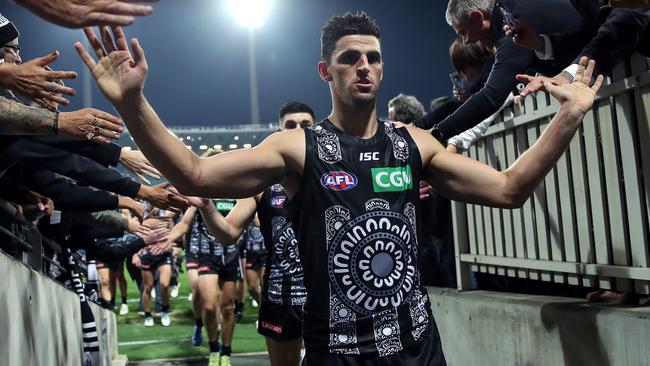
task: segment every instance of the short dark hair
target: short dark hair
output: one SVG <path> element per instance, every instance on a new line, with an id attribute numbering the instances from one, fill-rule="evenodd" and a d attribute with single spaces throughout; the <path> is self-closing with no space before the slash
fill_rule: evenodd
<path id="1" fill-rule="evenodd" d="M 315 116 L 314 112 L 311 107 L 303 103 L 295 101 L 291 101 L 282 105 L 279 111 L 278 116 L 280 120 L 287 114 L 296 113 L 309 113 L 315 121 Z"/>
<path id="2" fill-rule="evenodd" d="M 475 67 L 480 69 L 494 53 L 493 49 L 488 48 L 478 43 L 463 44 L 464 43 L 461 37 L 457 37 L 450 46 L 449 51 L 452 64 L 455 70 L 459 72 L 465 72 L 470 67 Z"/>
<path id="3" fill-rule="evenodd" d="M 407 123 L 412 123 L 414 120 L 423 116 L 425 112 L 422 103 L 414 96 L 401 93 L 389 101 L 388 107 L 394 109 L 394 117 L 396 121 Z"/>
<path id="4" fill-rule="evenodd" d="M 338 40 L 349 35 L 370 35 L 380 39 L 380 35 L 379 28 L 374 20 L 366 13 L 362 11 L 355 13 L 347 12 L 341 16 L 332 16 L 323 27 L 321 30 L 321 60 L 329 62 Z"/>

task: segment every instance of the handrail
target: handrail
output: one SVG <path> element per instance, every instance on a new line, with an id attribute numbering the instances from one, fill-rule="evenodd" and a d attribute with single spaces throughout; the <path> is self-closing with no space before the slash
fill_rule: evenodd
<path id="1" fill-rule="evenodd" d="M 585 116 L 583 123 L 558 163 L 537 188 L 532 197 L 519 209 L 511 210 L 456 203 L 452 204 L 458 284 L 461 290 L 471 288 L 470 271 L 574 285 L 650 294 L 650 143 L 650 75 L 648 59 L 635 55 L 630 59 L 614 68 L 607 84 L 599 92 L 593 107 Z M 483 137 L 465 153 L 469 157 L 495 167 L 509 166 L 536 141 L 558 109 L 559 104 L 544 91 L 525 98 L 523 106 L 505 108 Z"/>

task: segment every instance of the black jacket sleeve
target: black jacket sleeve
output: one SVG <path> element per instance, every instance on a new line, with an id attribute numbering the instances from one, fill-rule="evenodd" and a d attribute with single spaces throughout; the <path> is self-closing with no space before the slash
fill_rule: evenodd
<path id="1" fill-rule="evenodd" d="M 439 123 L 449 116 L 461 106 L 463 103 L 456 98 L 452 98 L 445 102 L 437 108 L 428 113 L 421 117 L 413 121 L 413 124 L 418 127 L 424 129 L 431 129 L 435 125 Z"/>
<path id="2" fill-rule="evenodd" d="M 525 73 L 536 58 L 535 52 L 516 46 L 510 38 L 504 36 L 499 39 L 497 46 L 497 52 L 494 65 L 484 87 L 476 93 L 451 115 L 444 119 L 437 127 L 441 137 L 445 140 L 475 126 L 493 114 L 501 107 L 516 84 L 515 75 Z"/>
<path id="3" fill-rule="evenodd" d="M 56 208 L 60 210 L 69 210 L 87 212 L 117 209 L 118 205 L 118 196 L 106 192 L 84 187 L 77 186 L 64 178 L 57 177 L 54 172 L 44 169 L 26 170 L 23 174 L 23 179 L 22 184 L 43 195 L 52 199 Z"/>
<path id="4" fill-rule="evenodd" d="M 36 142 L 89 158 L 104 166 L 115 166 L 118 164 L 121 152 L 121 146 L 114 143 L 106 144 L 100 144 L 87 141 L 74 139 L 70 137 L 61 135 L 53 135 L 51 136 L 29 136 L 23 138 Z"/>
<path id="5" fill-rule="evenodd" d="M 25 165 L 33 169 L 38 167 L 42 167 L 53 171 L 76 180 L 78 185 L 94 187 L 121 195 L 135 198 L 141 186 L 141 184 L 134 181 L 128 177 L 113 169 L 105 167 L 85 157 L 67 153 L 63 155 L 57 154 L 59 150 L 51 148 L 47 146 L 40 146 L 39 150 L 42 152 L 38 159 L 30 159 Z M 47 155 L 48 150 L 52 153 Z"/>
<path id="6" fill-rule="evenodd" d="M 117 243 L 110 245 L 96 243 L 93 239 L 89 242 L 87 250 L 94 253 L 96 258 L 102 261 L 109 262 L 128 258 L 137 252 L 146 245 L 143 240 L 144 239 L 138 237 L 138 238 L 128 242 L 118 241 Z"/>
<path id="7" fill-rule="evenodd" d="M 565 58 L 565 53 L 572 49 L 566 45 L 574 45 L 583 49 L 572 63 L 577 64 L 581 57 L 585 56 L 596 61 L 596 74 L 606 74 L 624 57 L 641 46 L 647 52 L 650 32 L 648 28 L 650 21 L 650 10 L 643 11 L 626 9 L 614 9 L 607 7 L 601 9 L 599 17 L 599 24 L 571 33 L 548 35 L 554 51 L 555 58 Z"/>

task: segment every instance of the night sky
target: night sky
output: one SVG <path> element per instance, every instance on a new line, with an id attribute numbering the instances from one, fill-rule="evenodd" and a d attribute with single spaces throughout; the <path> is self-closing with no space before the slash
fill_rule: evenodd
<path id="1" fill-rule="evenodd" d="M 270 12 L 264 23 L 256 32 L 256 53 L 261 122 L 276 122 L 278 106 L 289 100 L 303 101 L 313 107 L 318 119 L 326 117 L 331 109 L 329 87 L 319 78 L 316 66 L 320 56 L 320 28 L 331 15 L 339 15 L 346 11 L 364 10 L 376 19 L 381 29 L 385 71 L 377 105 L 379 116 L 387 116 L 387 100 L 401 92 L 416 95 L 428 110 L 430 99 L 450 94 L 451 86 L 448 74 L 452 71 L 447 49 L 455 35 L 445 21 L 446 0 L 399 1 L 395 0 L 334 0 L 326 1 L 272 0 Z M 251 122 L 248 71 L 248 30 L 233 19 L 223 0 L 163 0 L 155 5 L 154 14 L 140 18 L 125 30 L 128 37 L 137 36 L 146 53 L 149 66 L 145 94 L 167 126 L 247 124 Z M 24 61 L 58 49 L 62 55 L 53 65 L 54 69 L 78 71 L 79 79 L 66 83 L 76 89 L 78 94 L 64 110 L 83 108 L 81 72 L 84 67 L 72 44 L 83 37 L 82 30 L 70 30 L 48 23 L 21 7 L 4 0 L 0 12 L 12 21 L 20 31 L 21 55 Z M 107 111 L 113 110 L 92 81 L 92 106 Z"/>

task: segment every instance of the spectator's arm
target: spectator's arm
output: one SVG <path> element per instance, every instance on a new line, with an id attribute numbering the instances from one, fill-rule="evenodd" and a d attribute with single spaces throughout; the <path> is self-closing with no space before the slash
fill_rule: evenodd
<path id="1" fill-rule="evenodd" d="M 587 45 L 573 63 L 577 65 L 581 57 L 585 56 L 596 61 L 596 74 L 608 73 L 623 56 L 632 52 L 637 46 L 643 33 L 650 23 L 650 10 L 642 11 L 638 11 L 626 9 L 612 9 L 605 21 L 599 28 L 595 36 Z"/>
<path id="2" fill-rule="evenodd" d="M 90 241 L 87 250 L 94 253 L 96 258 L 102 261 L 107 261 L 107 262 L 125 259 L 133 255 L 146 246 L 145 241 L 139 237 L 131 241 L 119 244 L 107 245 L 98 244 L 96 241 Z"/>
<path id="3" fill-rule="evenodd" d="M 118 133 L 122 132 L 121 121 L 117 118 L 107 113 L 91 108 L 85 108 L 81 110 L 72 112 L 53 112 L 40 108 L 33 108 L 0 96 L 0 134 L 27 134 L 44 135 L 61 133 L 72 137 L 84 139 L 91 136 L 90 140 L 103 143 L 109 143 L 109 139 L 119 139 Z M 98 132 L 95 127 L 99 128 Z"/>
<path id="4" fill-rule="evenodd" d="M 55 127 L 56 113 L 44 109 L 28 107 L 22 104 L 0 96 L 0 134 L 55 134 Z"/>
<path id="5" fill-rule="evenodd" d="M 111 166 L 115 167 L 121 159 L 122 153 L 122 147 L 114 143 L 104 144 L 98 144 L 85 140 L 76 139 L 63 135 L 52 135 L 50 136 L 33 136 L 23 137 L 26 139 L 43 144 L 72 153 L 89 158 L 106 167 Z"/>
<path id="6" fill-rule="evenodd" d="M 69 105 L 69 101 L 58 94 L 63 94 L 73 96 L 76 92 L 71 88 L 59 84 L 54 81 L 65 79 L 72 79 L 76 78 L 76 73 L 71 71 L 56 71 L 52 70 L 47 66 L 56 60 L 59 55 L 58 50 L 45 56 L 39 57 L 22 64 L 0 63 L 0 87 L 11 90 L 36 102 L 42 107 L 52 110 L 56 110 L 55 104 Z"/>
<path id="7" fill-rule="evenodd" d="M 516 74 L 524 73 L 535 58 L 535 52 L 516 46 L 511 39 L 504 36 L 500 42 L 497 52 L 495 63 L 486 84 L 480 91 L 476 93 L 450 116 L 437 125 L 439 137 L 445 140 L 466 130 L 473 127 L 493 114 L 502 106 L 516 83 Z"/>
<path id="8" fill-rule="evenodd" d="M 462 151 L 468 149 L 475 141 L 484 136 L 485 133 L 489 127 L 494 121 L 505 107 L 512 103 L 514 96 L 511 92 L 510 94 L 499 110 L 489 117 L 477 125 L 470 129 L 465 131 L 460 134 L 449 139 L 448 144 L 454 145 Z"/>
<path id="9" fill-rule="evenodd" d="M 87 226 L 97 226 L 104 230 L 112 232 L 123 232 L 128 230 L 128 220 L 119 213 L 113 210 L 101 211 L 88 213 L 74 212 L 70 212 L 70 215 L 78 222 Z"/>
<path id="10" fill-rule="evenodd" d="M 134 198 L 138 196 L 141 184 L 134 181 L 114 169 L 105 167 L 87 158 L 71 154 L 66 154 L 62 156 L 45 157 L 37 160 L 32 160 L 26 165 L 32 168 L 43 167 L 75 180 L 78 185 L 87 186 L 91 186 L 99 189 Z M 41 150 L 45 151 L 50 150 L 54 155 L 58 150 L 41 145 Z"/>
<path id="11" fill-rule="evenodd" d="M 418 127 L 424 129 L 430 129 L 434 126 L 442 121 L 449 116 L 460 107 L 463 103 L 455 98 L 449 100 L 435 109 L 421 117 L 413 121 L 413 124 Z"/>
<path id="12" fill-rule="evenodd" d="M 52 199 L 58 210 L 69 210 L 86 212 L 93 211 L 111 210 L 118 207 L 118 197 L 107 192 L 95 190 L 90 188 L 83 187 L 79 187 L 64 178 L 56 177 L 55 173 L 51 171 L 43 169 L 26 171 L 22 184 L 27 185 L 33 190 Z"/>
<path id="13" fill-rule="evenodd" d="M 117 26 L 124 26 L 133 23 L 135 16 L 142 16 L 151 14 L 153 10 L 152 6 L 144 5 L 130 4 L 128 0 L 16 0 L 17 3 L 32 11 L 39 16 L 55 24 L 70 28 L 79 28 L 87 26 L 98 26 L 102 25 Z M 142 0 L 139 2 L 152 2 L 156 0 Z"/>

